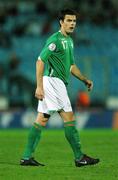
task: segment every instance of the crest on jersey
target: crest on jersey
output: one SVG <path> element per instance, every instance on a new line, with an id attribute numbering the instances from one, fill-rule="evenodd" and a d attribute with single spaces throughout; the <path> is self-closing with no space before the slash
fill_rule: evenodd
<path id="1" fill-rule="evenodd" d="M 48 47 L 50 51 L 54 51 L 56 49 L 56 45 L 53 43 L 51 43 Z"/>

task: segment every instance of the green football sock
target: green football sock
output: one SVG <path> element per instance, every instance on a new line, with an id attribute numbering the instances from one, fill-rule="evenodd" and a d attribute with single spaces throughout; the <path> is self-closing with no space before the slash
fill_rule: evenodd
<path id="1" fill-rule="evenodd" d="M 32 157 L 32 152 L 33 154 L 37 146 L 41 136 L 41 131 L 43 127 L 44 126 L 39 125 L 41 124 L 35 123 L 34 124 L 31 129 L 29 133 L 28 140 L 25 150 L 23 157 L 23 159 L 28 159 Z"/>
<path id="2" fill-rule="evenodd" d="M 78 132 L 75 126 L 75 121 L 68 121 L 70 122 L 66 122 L 64 123 L 65 131 L 65 136 L 71 146 L 74 153 L 75 159 L 82 159 L 80 158 L 84 155 L 83 154 L 81 150 L 81 146 Z"/>
<path id="3" fill-rule="evenodd" d="M 42 126 L 39 124 L 36 125 L 39 126 L 40 131 L 37 135 L 37 137 L 33 146 L 32 153 L 33 156 L 33 152 L 34 153 L 37 146 L 40 140 L 41 136 L 41 132 L 44 127 L 45 126 Z"/>

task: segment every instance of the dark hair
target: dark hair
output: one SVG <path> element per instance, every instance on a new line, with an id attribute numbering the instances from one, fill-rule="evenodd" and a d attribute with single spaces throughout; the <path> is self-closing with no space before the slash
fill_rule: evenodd
<path id="1" fill-rule="evenodd" d="M 76 11 L 72 9 L 64 9 L 60 11 L 59 14 L 59 20 L 62 20 L 63 21 L 65 17 L 65 15 L 76 15 L 74 16 L 78 17 L 78 15 Z"/>

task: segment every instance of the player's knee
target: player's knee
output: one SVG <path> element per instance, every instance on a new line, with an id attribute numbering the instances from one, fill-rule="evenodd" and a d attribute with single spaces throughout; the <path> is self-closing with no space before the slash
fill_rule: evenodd
<path id="1" fill-rule="evenodd" d="M 38 113 L 36 120 L 36 123 L 38 123 L 42 126 L 46 126 L 47 123 L 50 116 L 48 114 Z"/>
<path id="2" fill-rule="evenodd" d="M 46 126 L 47 122 L 48 122 L 48 118 L 41 117 L 43 118 L 37 119 L 39 120 L 35 122 L 39 123 L 41 126 Z"/>
<path id="3" fill-rule="evenodd" d="M 66 112 L 62 111 L 61 113 L 60 111 L 60 114 L 62 118 L 64 121 L 65 122 L 71 121 L 75 120 L 74 113 L 72 112 Z"/>
<path id="4" fill-rule="evenodd" d="M 65 121 L 67 122 L 68 121 L 74 121 L 75 119 L 73 112 L 71 115 L 70 113 L 70 115 L 66 117 Z"/>

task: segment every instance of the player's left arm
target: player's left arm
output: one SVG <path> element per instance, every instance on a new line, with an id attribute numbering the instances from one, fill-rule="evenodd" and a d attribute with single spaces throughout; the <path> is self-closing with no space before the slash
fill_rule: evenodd
<path id="1" fill-rule="evenodd" d="M 89 92 L 90 91 L 91 91 L 93 87 L 93 82 L 85 77 L 81 72 L 79 68 L 74 64 L 72 65 L 71 66 L 70 71 L 72 74 L 73 75 L 81 81 L 87 86 Z"/>

